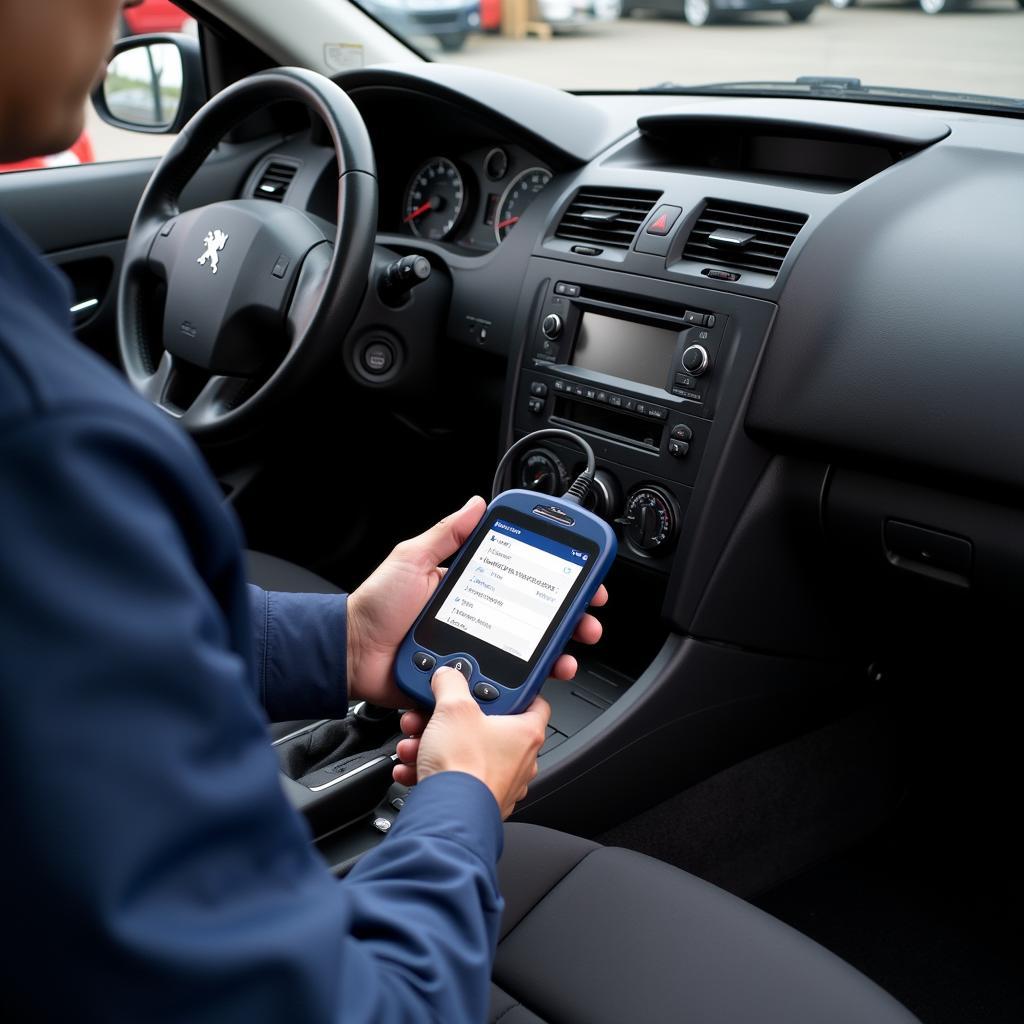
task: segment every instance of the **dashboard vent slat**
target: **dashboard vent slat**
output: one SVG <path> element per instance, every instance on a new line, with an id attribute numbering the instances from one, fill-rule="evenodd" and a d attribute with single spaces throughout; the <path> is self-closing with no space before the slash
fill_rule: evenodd
<path id="1" fill-rule="evenodd" d="M 298 165 L 280 160 L 272 160 L 264 168 L 257 181 L 252 193 L 253 197 L 281 203 L 298 170 Z"/>
<path id="2" fill-rule="evenodd" d="M 752 270 L 777 276 L 796 237 L 808 218 L 805 214 L 718 200 L 708 200 L 689 236 L 683 251 L 683 258 L 706 264 L 720 265 L 739 270 Z M 743 245 L 722 245 L 721 241 L 725 233 L 750 237 Z M 722 232 L 717 238 L 710 238 L 717 232 Z"/>
<path id="3" fill-rule="evenodd" d="M 595 244 L 605 247 L 628 249 L 642 224 L 661 195 L 660 191 L 608 188 L 583 188 L 576 194 L 562 218 L 556 231 L 556 237 L 571 241 Z"/>

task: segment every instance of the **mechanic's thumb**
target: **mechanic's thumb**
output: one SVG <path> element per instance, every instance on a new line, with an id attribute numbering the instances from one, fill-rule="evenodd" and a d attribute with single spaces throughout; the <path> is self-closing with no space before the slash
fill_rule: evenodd
<path id="1" fill-rule="evenodd" d="M 469 700 L 475 705 L 470 695 L 468 680 L 458 671 L 449 667 L 441 667 L 435 673 L 431 681 L 431 687 L 438 705 L 460 701 Z"/>
<path id="2" fill-rule="evenodd" d="M 455 553 L 465 541 L 478 523 L 486 507 L 486 502 L 479 496 L 472 496 L 460 510 L 447 516 L 416 539 L 426 550 L 429 554 L 433 565 L 437 565 Z"/>

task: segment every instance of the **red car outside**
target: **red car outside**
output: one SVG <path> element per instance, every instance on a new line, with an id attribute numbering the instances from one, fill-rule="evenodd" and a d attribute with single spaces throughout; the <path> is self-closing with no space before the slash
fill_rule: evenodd
<path id="1" fill-rule="evenodd" d="M 127 30 L 126 34 L 141 34 L 159 32 L 180 32 L 189 16 L 168 0 L 142 0 L 142 2 L 129 5 L 123 10 L 123 17 Z"/>
<path id="2" fill-rule="evenodd" d="M 48 167 L 65 166 L 74 164 L 94 162 L 94 154 L 92 144 L 87 133 L 83 133 L 70 149 L 57 154 L 25 160 L 15 163 L 0 164 L 0 173 L 16 171 L 40 169 Z"/>

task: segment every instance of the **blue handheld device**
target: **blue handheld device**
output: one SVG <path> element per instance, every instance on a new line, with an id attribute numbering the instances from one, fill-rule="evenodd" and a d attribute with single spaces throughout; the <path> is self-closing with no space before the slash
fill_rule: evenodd
<path id="1" fill-rule="evenodd" d="M 498 494 L 458 554 L 442 582 L 400 645 L 395 668 L 397 685 L 419 705 L 431 707 L 434 703 L 430 682 L 435 669 L 447 665 L 462 672 L 482 709 L 490 715 L 524 711 L 539 691 L 614 560 L 618 541 L 607 523 L 574 501 L 530 491 L 514 489 Z"/>

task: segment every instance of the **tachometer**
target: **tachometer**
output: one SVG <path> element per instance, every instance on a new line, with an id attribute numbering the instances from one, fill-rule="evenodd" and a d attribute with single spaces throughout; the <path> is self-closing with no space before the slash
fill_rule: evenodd
<path id="1" fill-rule="evenodd" d="M 495 230 L 497 241 L 501 242 L 509 231 L 518 221 L 534 198 L 549 182 L 552 176 L 550 172 L 540 167 L 533 167 L 516 176 L 505 191 L 500 201 L 495 221 Z"/>
<path id="2" fill-rule="evenodd" d="M 465 202 L 465 189 L 462 175 L 452 161 L 443 157 L 437 157 L 430 160 L 417 171 L 407 189 L 403 213 L 403 223 L 408 224 L 411 230 L 420 237 L 437 240 L 447 237 L 455 227 L 463 211 Z"/>

